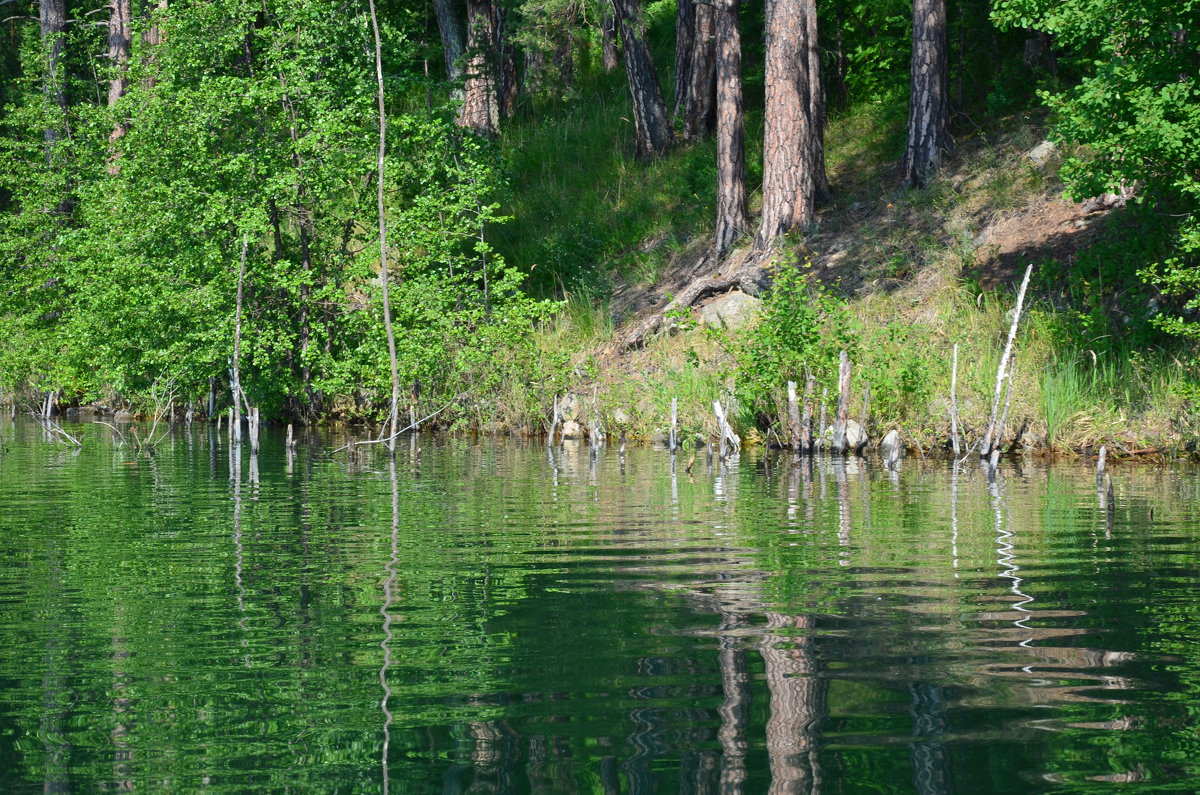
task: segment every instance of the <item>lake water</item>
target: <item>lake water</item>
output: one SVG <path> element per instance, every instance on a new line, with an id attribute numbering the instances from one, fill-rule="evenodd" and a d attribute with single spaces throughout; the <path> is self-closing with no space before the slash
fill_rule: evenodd
<path id="1" fill-rule="evenodd" d="M 401 444 L 394 466 L 374 447 L 353 465 L 330 452 L 341 439 L 304 439 L 293 456 L 272 436 L 256 462 L 233 459 L 224 436 L 203 425 L 176 429 L 151 459 L 113 445 L 113 431 L 101 425 L 64 426 L 83 437 L 79 451 L 54 443 L 31 421 L 2 419 L 0 431 L 0 791 L 246 791 L 636 793 L 1197 791 L 1200 782 L 1200 476 L 1194 468 L 1116 468 L 1111 508 L 1086 464 L 1003 466 L 994 480 L 976 468 L 906 460 L 897 475 L 860 461 L 790 466 L 786 456 L 757 450 L 710 472 L 701 451 L 690 476 L 662 450 L 630 449 L 623 467 L 615 450 L 424 436 Z"/>

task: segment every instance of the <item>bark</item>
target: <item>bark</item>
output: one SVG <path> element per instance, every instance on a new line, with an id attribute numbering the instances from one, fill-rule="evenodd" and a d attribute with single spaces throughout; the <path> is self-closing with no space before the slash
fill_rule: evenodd
<path id="1" fill-rule="evenodd" d="M 500 119 L 500 100 L 496 59 L 497 31 L 498 22 L 494 5 L 491 0 L 467 0 L 467 46 L 465 72 L 464 99 L 457 121 L 460 126 L 468 128 L 479 134 L 491 137 L 497 133 Z"/>
<path id="2" fill-rule="evenodd" d="M 495 38 L 497 65 L 498 93 L 500 117 L 504 119 L 511 118 L 515 112 L 520 86 L 517 67 L 516 48 L 511 39 L 511 22 L 507 8 L 501 3 L 493 2 L 493 12 L 496 21 Z M 567 52 L 567 59 L 569 62 L 571 51 L 568 37 Z M 556 50 L 556 63 L 562 55 Z M 559 63 L 560 71 L 564 65 Z"/>
<path id="3" fill-rule="evenodd" d="M 664 102 L 651 56 L 645 40 L 641 12 L 636 0 L 612 0 L 615 15 L 619 23 L 627 77 L 631 93 L 635 126 L 635 148 L 637 156 L 644 160 L 667 151 L 671 142 L 671 131 Z"/>
<path id="4" fill-rule="evenodd" d="M 113 65 L 113 72 L 108 84 L 107 105 L 112 108 L 128 89 L 128 79 L 127 75 L 130 56 L 131 40 L 132 14 L 131 0 L 112 0 L 108 29 L 108 55 Z M 128 126 L 123 122 L 116 125 L 110 138 L 114 140 L 124 135 Z"/>
<path id="5" fill-rule="evenodd" d="M 618 65 L 616 20 L 612 15 L 606 15 L 602 21 L 602 67 L 605 73 L 610 73 L 616 69 Z"/>
<path id="6" fill-rule="evenodd" d="M 684 136 L 691 139 L 699 138 L 712 132 L 715 126 L 716 98 L 716 46 L 715 23 L 716 11 L 713 4 L 706 2 L 695 5 L 694 36 L 688 76 L 688 84 L 684 120 Z"/>
<path id="7" fill-rule="evenodd" d="M 452 0 L 434 0 L 434 8 L 442 46 L 446 75 L 449 82 L 458 83 L 463 74 L 462 59 L 465 48 L 463 29 Z"/>
<path id="8" fill-rule="evenodd" d="M 820 203 L 828 200 L 830 196 L 830 188 L 825 165 L 824 140 L 826 109 L 826 101 L 823 83 L 819 44 L 818 17 L 815 1 L 804 6 L 807 53 L 807 67 L 809 107 L 809 116 L 812 128 L 808 141 L 810 147 L 809 162 L 813 175 L 814 202 Z"/>
<path id="9" fill-rule="evenodd" d="M 763 193 L 763 210 L 756 246 L 761 249 L 767 249 L 776 237 L 793 229 L 806 227 L 813 222 L 816 197 L 815 165 L 812 160 L 818 150 L 811 140 L 819 128 L 813 123 L 808 60 L 808 26 L 806 15 L 815 15 L 815 0 L 766 0 L 766 46 Z"/>
<path id="10" fill-rule="evenodd" d="M 944 154 L 952 144 L 949 132 L 948 60 L 947 49 L 947 21 L 945 0 L 913 0 L 913 33 L 910 106 L 907 147 L 902 167 L 902 175 L 906 184 L 914 187 L 923 185 L 940 164 Z"/>
<path id="11" fill-rule="evenodd" d="M 677 0 L 676 27 L 676 41 L 674 75 L 674 97 L 673 114 L 675 118 L 679 118 L 686 107 L 688 93 L 691 58 L 693 53 L 695 6 L 693 0 Z"/>
<path id="12" fill-rule="evenodd" d="M 718 180 L 715 255 L 720 259 L 740 233 L 748 227 L 748 216 L 746 194 L 740 34 L 738 24 L 738 0 L 720 0 L 715 10 L 717 45 L 716 65 L 717 85 L 717 162 Z"/>
<path id="13" fill-rule="evenodd" d="M 157 79 L 155 67 L 157 60 L 156 47 L 162 43 L 162 36 L 155 11 L 164 11 L 167 7 L 167 0 L 158 0 L 153 5 L 146 3 L 143 7 L 142 15 L 146 19 L 147 23 L 142 35 L 142 40 L 146 47 L 143 61 L 145 65 L 145 75 L 142 82 L 144 87 L 148 89 L 152 88 L 156 85 Z"/>
<path id="14" fill-rule="evenodd" d="M 43 78 L 43 91 L 47 97 L 62 113 L 64 124 L 67 102 L 64 85 L 65 79 L 61 63 L 65 49 L 66 11 L 65 0 L 39 0 L 39 14 L 41 38 L 46 49 L 46 63 Z M 48 146 L 53 144 L 64 136 L 65 130 L 51 124 L 44 131 L 44 138 Z"/>

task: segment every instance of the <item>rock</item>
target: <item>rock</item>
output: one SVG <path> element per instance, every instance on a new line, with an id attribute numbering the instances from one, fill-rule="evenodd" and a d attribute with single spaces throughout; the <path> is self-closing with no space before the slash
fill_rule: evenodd
<path id="1" fill-rule="evenodd" d="M 742 328 L 756 318 L 761 311 L 763 301 L 739 291 L 732 291 L 713 300 L 699 310 L 698 320 L 701 324 L 732 329 Z"/>
<path id="2" fill-rule="evenodd" d="M 649 440 L 652 445 L 666 445 L 669 441 L 669 436 L 667 432 L 662 430 L 655 430 L 650 436 Z"/>
<path id="3" fill-rule="evenodd" d="M 848 419 L 846 429 L 846 439 L 847 451 L 857 451 L 866 446 L 868 440 L 868 436 L 860 424 L 852 419 Z M 832 423 L 826 428 L 824 448 L 828 448 L 831 444 L 834 437 L 834 423 Z"/>
<path id="4" fill-rule="evenodd" d="M 903 444 L 900 436 L 897 430 L 893 429 L 886 434 L 879 446 L 879 453 L 882 460 L 888 468 L 894 468 L 903 455 Z"/>
<path id="5" fill-rule="evenodd" d="M 847 420 L 846 439 L 847 449 L 857 451 L 864 447 L 868 443 L 868 438 L 866 433 L 859 423 L 854 420 Z"/>
<path id="6" fill-rule="evenodd" d="M 568 393 L 559 400 L 560 419 L 564 421 L 573 421 L 577 423 L 583 419 L 583 399 L 578 395 L 572 393 Z"/>
<path id="7" fill-rule="evenodd" d="M 1048 161 L 1056 148 L 1055 144 L 1048 140 L 1044 140 L 1025 154 L 1032 161 L 1034 165 L 1040 167 Z"/>
<path id="8" fill-rule="evenodd" d="M 612 414 L 612 424 L 616 426 L 626 426 L 631 420 L 630 415 L 625 411 L 621 409 L 615 409 Z"/>
<path id="9" fill-rule="evenodd" d="M 573 420 L 566 420 L 561 427 L 561 437 L 564 439 L 579 439 L 583 437 L 583 430 L 580 424 Z"/>
<path id="10" fill-rule="evenodd" d="M 134 420 L 134 416 L 131 412 L 122 409 L 115 412 L 113 416 L 114 421 L 119 422 L 131 422 Z"/>

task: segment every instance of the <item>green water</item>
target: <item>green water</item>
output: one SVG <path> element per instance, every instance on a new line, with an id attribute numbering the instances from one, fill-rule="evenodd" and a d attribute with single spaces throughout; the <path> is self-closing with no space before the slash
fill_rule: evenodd
<path id="1" fill-rule="evenodd" d="M 375 449 L 353 466 L 329 453 L 340 439 L 304 439 L 293 456 L 271 437 L 257 462 L 233 460 L 225 439 L 206 426 L 176 429 L 152 459 L 116 447 L 104 425 L 65 426 L 83 438 L 78 452 L 55 443 L 33 422 L 0 422 L 0 791 L 717 793 L 810 792 L 1190 792 L 1200 789 L 1200 474 L 1189 468 L 1115 470 L 1112 511 L 1100 505 L 1093 474 L 1085 466 L 1004 466 L 992 482 L 980 470 L 906 460 L 897 476 L 857 462 L 791 467 L 778 454 L 757 452 L 710 473 L 701 453 L 690 476 L 662 450 L 630 450 L 623 468 L 615 451 L 425 436 L 400 446 L 394 470 Z"/>

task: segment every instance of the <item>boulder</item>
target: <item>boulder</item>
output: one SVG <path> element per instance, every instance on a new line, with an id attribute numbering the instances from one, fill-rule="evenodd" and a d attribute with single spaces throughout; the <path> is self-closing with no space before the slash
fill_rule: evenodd
<path id="1" fill-rule="evenodd" d="M 737 329 L 746 326 L 760 314 L 763 303 L 761 299 L 753 297 L 739 291 L 731 291 L 713 300 L 699 309 L 698 320 L 701 324 L 732 329 Z"/>
<path id="2" fill-rule="evenodd" d="M 846 439 L 847 451 L 857 451 L 865 447 L 869 440 L 865 431 L 859 423 L 852 419 L 848 419 L 846 429 Z M 828 448 L 832 443 L 835 432 L 834 425 L 832 422 L 827 428 L 824 437 L 824 444 L 822 449 Z"/>
<path id="3" fill-rule="evenodd" d="M 573 393 L 568 393 L 560 399 L 559 404 L 560 418 L 564 421 L 568 421 L 581 422 L 583 418 L 583 407 L 584 405 L 582 397 Z"/>
<path id="4" fill-rule="evenodd" d="M 1048 140 L 1044 140 L 1025 154 L 1035 166 L 1041 167 L 1049 160 L 1056 148 L 1054 143 Z"/>
<path id="5" fill-rule="evenodd" d="M 902 440 L 897 430 L 893 429 L 887 433 L 880 443 L 879 448 L 879 454 L 885 465 L 889 468 L 894 468 L 903 455 L 904 451 Z"/>
<path id="6" fill-rule="evenodd" d="M 622 409 L 615 409 L 612 414 L 611 420 L 613 425 L 618 426 L 627 426 L 631 420 L 630 414 Z"/>
<path id="7" fill-rule="evenodd" d="M 128 422 L 132 422 L 134 419 L 134 415 L 128 411 L 123 409 L 115 412 L 113 416 L 114 421 L 123 423 Z"/>
<path id="8" fill-rule="evenodd" d="M 561 439 L 579 439 L 583 437 L 583 431 L 581 425 L 577 422 L 573 420 L 566 420 L 561 427 Z"/>

